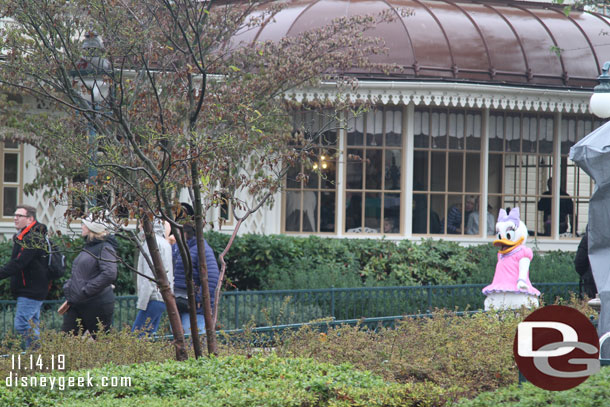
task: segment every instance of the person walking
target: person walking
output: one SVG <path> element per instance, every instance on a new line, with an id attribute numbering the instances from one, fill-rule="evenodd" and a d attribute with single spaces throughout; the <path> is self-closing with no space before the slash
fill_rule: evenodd
<path id="1" fill-rule="evenodd" d="M 149 249 L 145 242 L 143 246 L 144 253 L 140 252 L 137 268 L 138 273 L 137 280 L 137 293 L 138 297 L 137 306 L 138 312 L 132 328 L 132 332 L 137 330 L 150 334 L 155 333 L 158 329 L 162 314 L 166 311 L 166 307 L 161 294 L 157 285 L 154 281 L 154 276 L 153 272 L 145 258 L 145 255 L 149 256 Z M 158 221 L 153 224 L 156 241 L 172 292 L 174 280 L 173 273 L 173 268 L 172 249 L 170 243 L 164 238 L 165 228 L 162 222 Z"/>
<path id="2" fill-rule="evenodd" d="M 24 340 L 26 350 L 36 346 L 39 338 L 39 329 L 40 311 L 42 303 L 46 298 L 49 288 L 47 257 L 45 242 L 47 227 L 36 220 L 36 210 L 30 205 L 18 205 L 14 213 L 14 222 L 17 232 L 13 237 L 13 246 L 10 261 L 0 269 L 0 279 L 9 278 L 11 291 L 17 302 L 14 320 L 14 329 Z"/>
<path id="3" fill-rule="evenodd" d="M 567 232 L 569 227 L 571 227 L 570 233 L 574 234 L 576 231 L 573 224 L 574 204 L 571 198 L 563 188 L 560 188 L 559 224 L 559 233 L 562 234 Z M 550 176 L 547 182 L 548 190 L 543 193 L 542 196 L 538 202 L 538 211 L 543 211 L 544 231 L 544 236 L 551 236 L 551 220 L 552 198 L 552 192 L 553 180 Z"/>
<path id="4" fill-rule="evenodd" d="M 71 277 L 64 284 L 63 289 L 66 301 L 58 310 L 63 316 L 62 331 L 76 334 L 87 331 L 94 337 L 101 324 L 103 330 L 107 330 L 112 326 L 115 297 L 112 284 L 117 276 L 117 269 L 116 240 L 109 234 L 106 224 L 99 220 L 94 220 L 89 217 L 81 221 L 82 235 L 86 241 L 82 250 L 73 261 Z"/>
<path id="5" fill-rule="evenodd" d="M 598 292 L 592 271 L 590 261 L 588 255 L 588 225 L 586 231 L 582 238 L 577 250 L 574 260 L 575 271 L 579 274 L 580 278 L 579 287 L 579 291 L 583 292 L 590 298 L 589 305 L 598 306 L 601 304 L 599 297 L 597 297 Z"/>
<path id="6" fill-rule="evenodd" d="M 174 290 L 177 304 L 179 308 L 183 328 L 186 333 L 190 332 L 191 325 L 187 305 L 187 291 L 184 265 L 176 243 L 172 247 L 174 263 L 174 280 L 175 278 Z M 199 271 L 199 261 L 197 253 L 197 245 L 194 226 L 185 223 L 184 229 L 191 258 L 193 273 L 193 280 L 197 290 L 196 294 L 197 312 L 197 324 L 200 332 L 204 332 L 205 322 L 203 316 L 202 293 L 202 286 Z M 210 293 L 212 309 L 215 299 L 215 291 L 219 278 L 219 272 L 218 265 L 213 250 L 204 239 L 206 261 L 208 277 L 208 286 Z"/>

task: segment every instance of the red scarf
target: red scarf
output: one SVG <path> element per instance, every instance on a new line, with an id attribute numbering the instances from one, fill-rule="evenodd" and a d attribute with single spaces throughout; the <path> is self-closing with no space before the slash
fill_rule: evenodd
<path id="1" fill-rule="evenodd" d="M 24 237 L 33 227 L 37 222 L 34 219 L 34 221 L 21 231 L 21 232 L 17 237 L 17 239 L 21 241 Z M 21 269 L 22 279 L 22 280 L 24 287 L 26 286 L 26 282 L 23 269 L 22 271 Z M 23 248 L 22 246 L 17 256 L 18 259 L 23 251 Z"/>
<path id="2" fill-rule="evenodd" d="M 17 237 L 18 240 L 23 240 L 23 238 L 32 228 L 36 223 L 37 223 L 35 219 L 34 221 L 21 231 L 21 232 Z"/>

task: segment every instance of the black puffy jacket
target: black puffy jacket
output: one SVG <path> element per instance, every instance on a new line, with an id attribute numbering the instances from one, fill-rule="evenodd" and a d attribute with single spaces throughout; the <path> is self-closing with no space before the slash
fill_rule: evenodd
<path id="1" fill-rule="evenodd" d="M 47 276 L 48 268 L 47 264 L 48 260 L 44 236 L 47 234 L 47 226 L 34 220 L 32 224 L 13 236 L 13 248 L 10 261 L 0 269 L 0 279 L 10 277 L 10 283 L 11 291 L 14 297 L 25 297 L 31 299 L 40 301 L 45 300 L 48 293 L 49 285 L 49 281 Z"/>

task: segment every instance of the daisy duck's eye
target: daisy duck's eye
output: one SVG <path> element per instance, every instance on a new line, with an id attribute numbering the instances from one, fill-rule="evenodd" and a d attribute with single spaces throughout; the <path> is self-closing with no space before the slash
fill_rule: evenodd
<path id="1" fill-rule="evenodd" d="M 501 233 L 498 233 L 498 239 L 501 240 L 502 238 L 502 237 Z"/>
<path id="2" fill-rule="evenodd" d="M 513 240 L 514 234 L 513 232 L 507 232 L 506 236 L 508 240 Z"/>

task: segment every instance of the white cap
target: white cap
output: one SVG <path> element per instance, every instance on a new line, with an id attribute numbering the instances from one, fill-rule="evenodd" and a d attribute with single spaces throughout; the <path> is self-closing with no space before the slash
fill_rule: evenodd
<path id="1" fill-rule="evenodd" d="M 91 215 L 87 216 L 87 217 L 82 219 L 82 222 L 92 233 L 99 234 L 104 232 L 107 231 L 107 225 L 100 219 L 93 220 L 91 216 Z"/>

